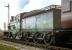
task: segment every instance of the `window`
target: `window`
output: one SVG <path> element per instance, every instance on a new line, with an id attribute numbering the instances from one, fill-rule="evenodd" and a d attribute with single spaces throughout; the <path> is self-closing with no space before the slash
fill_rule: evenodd
<path id="1" fill-rule="evenodd" d="M 70 9 L 72 12 L 72 1 L 70 1 Z"/>
<path id="2" fill-rule="evenodd" d="M 62 0 L 62 9 L 63 13 L 66 13 L 71 12 L 71 8 L 72 2 L 71 4 L 72 1 L 68 0 Z"/>

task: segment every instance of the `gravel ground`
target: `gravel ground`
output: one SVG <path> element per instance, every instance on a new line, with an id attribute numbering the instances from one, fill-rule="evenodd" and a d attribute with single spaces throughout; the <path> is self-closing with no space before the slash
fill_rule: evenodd
<path id="1" fill-rule="evenodd" d="M 17 48 L 19 50 L 46 50 L 44 49 L 31 46 L 24 45 L 16 43 L 6 41 L 2 40 L 0 40 L 0 44 L 1 44 L 13 47 Z"/>

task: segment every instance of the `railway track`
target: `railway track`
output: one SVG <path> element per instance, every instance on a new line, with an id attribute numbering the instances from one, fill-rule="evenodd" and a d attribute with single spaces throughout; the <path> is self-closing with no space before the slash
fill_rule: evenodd
<path id="1" fill-rule="evenodd" d="M 0 40 L 0 44 L 1 44 L 13 47 L 19 50 L 45 50 L 45 49 L 32 46 L 26 45 L 21 44 L 8 41 L 2 40 Z"/>
<path id="2" fill-rule="evenodd" d="M 45 49 L 46 50 L 72 50 L 72 49 L 68 48 L 61 47 L 53 46 L 47 46 L 43 44 L 39 44 L 39 43 L 36 44 L 32 42 L 28 42 L 19 40 L 9 39 L 1 39 L 3 40 L 12 42 L 22 44 L 30 46 L 32 46 Z"/>

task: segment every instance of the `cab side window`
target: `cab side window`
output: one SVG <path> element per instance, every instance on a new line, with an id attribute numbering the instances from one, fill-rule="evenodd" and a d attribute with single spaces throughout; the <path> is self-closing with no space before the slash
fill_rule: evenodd
<path id="1" fill-rule="evenodd" d="M 11 21 L 10 19 L 11 22 L 14 21 L 14 16 L 11 16 Z"/>

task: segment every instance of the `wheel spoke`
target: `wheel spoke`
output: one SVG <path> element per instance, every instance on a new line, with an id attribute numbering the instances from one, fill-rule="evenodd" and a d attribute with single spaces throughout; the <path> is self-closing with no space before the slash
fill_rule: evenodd
<path id="1" fill-rule="evenodd" d="M 45 37 L 44 42 L 46 45 L 51 45 L 52 41 L 53 43 L 52 39 L 52 35 L 51 34 L 47 34 Z"/>

